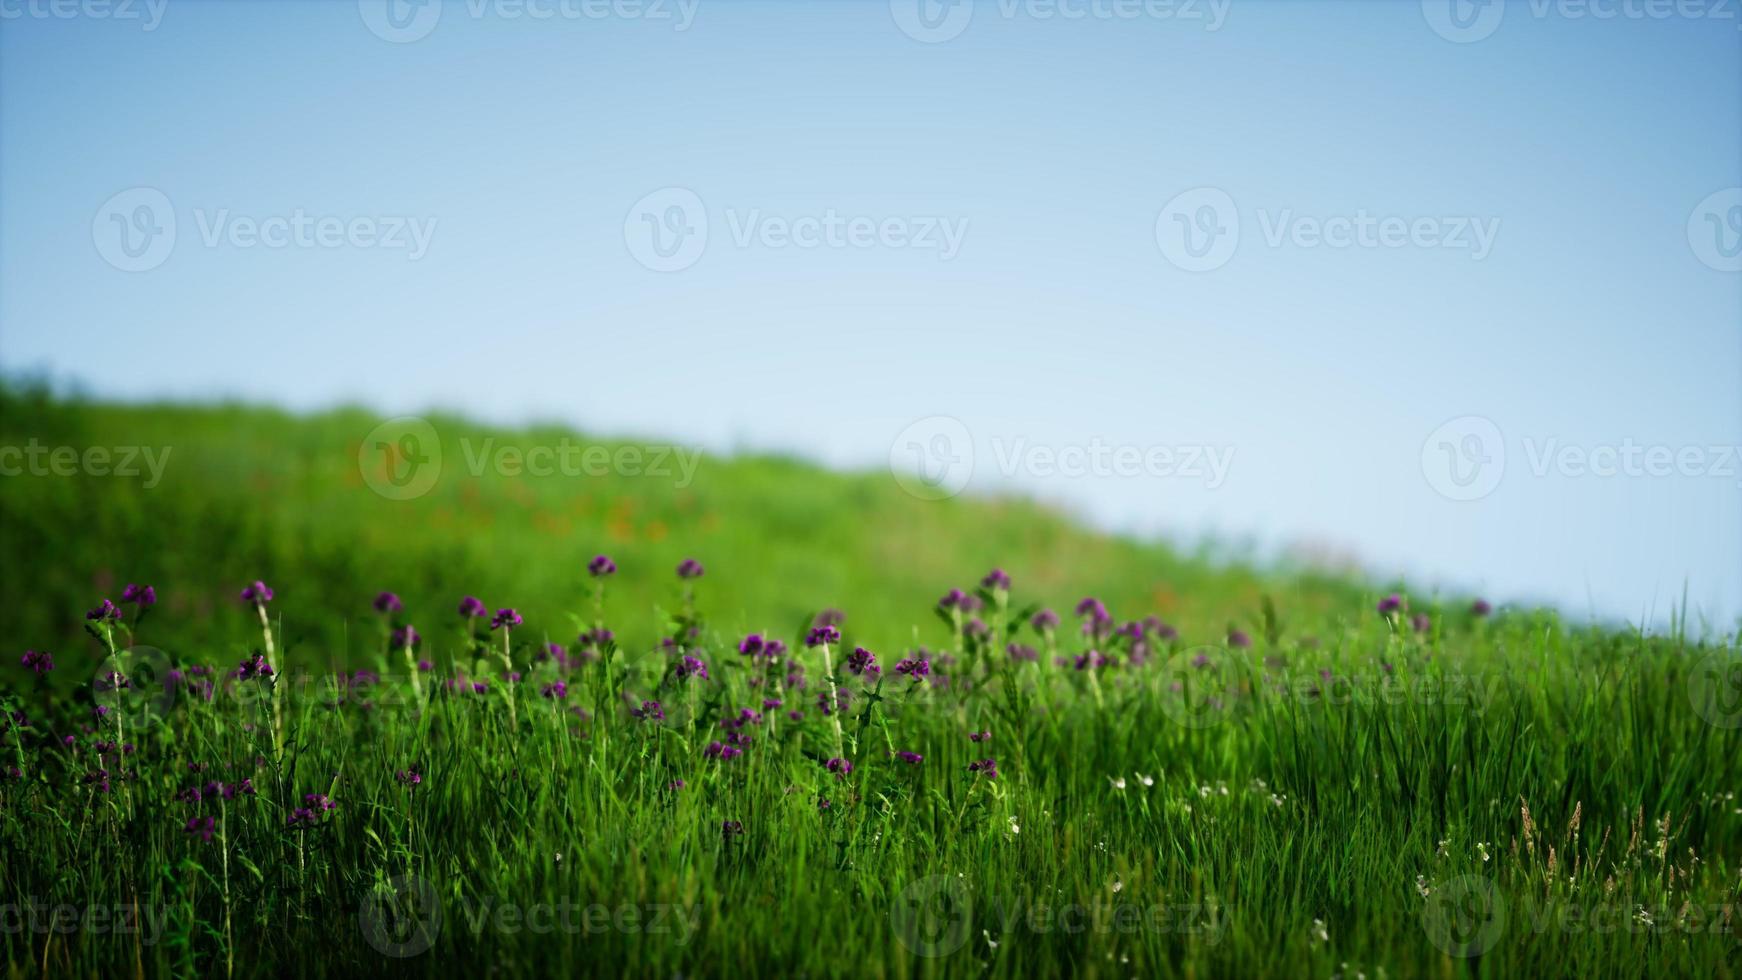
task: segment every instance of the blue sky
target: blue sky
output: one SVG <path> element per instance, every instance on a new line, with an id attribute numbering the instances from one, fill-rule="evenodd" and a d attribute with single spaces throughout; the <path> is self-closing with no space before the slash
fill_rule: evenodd
<path id="1" fill-rule="evenodd" d="M 1735 4 L 1648 5 L 1638 0 L 1506 4 L 997 0 L 968 7 L 910 0 L 816 3 L 455 0 L 445 3 L 0 0 L 0 366 L 50 372 L 111 396 L 243 397 L 306 408 L 359 400 L 396 414 L 450 406 L 491 420 L 564 419 L 592 431 L 801 453 L 837 466 L 886 470 L 910 460 L 968 493 L 1016 489 L 1058 501 L 1107 527 L 1353 559 L 1378 572 L 1625 618 L 1662 617 L 1682 593 L 1724 625 L 1742 613 L 1742 181 L 1742 32 Z"/>

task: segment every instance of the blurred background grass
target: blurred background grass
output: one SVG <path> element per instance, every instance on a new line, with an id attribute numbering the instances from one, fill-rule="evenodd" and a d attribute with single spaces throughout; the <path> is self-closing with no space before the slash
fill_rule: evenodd
<path id="1" fill-rule="evenodd" d="M 4 530 L 0 627 L 14 646 L 70 652 L 92 644 L 81 628 L 83 613 L 130 582 L 154 584 L 161 599 L 140 640 L 197 661 L 240 658 L 257 635 L 236 595 L 246 582 L 262 578 L 275 589 L 289 658 L 309 663 L 342 662 L 375 644 L 379 629 L 369 602 L 382 589 L 402 595 L 407 616 L 440 650 L 463 594 L 521 610 L 533 631 L 572 640 L 571 614 L 589 610 L 586 561 L 597 552 L 612 554 L 622 570 L 610 581 L 607 617 L 622 642 L 654 642 L 657 607 L 672 608 L 680 594 L 675 564 L 693 555 L 706 565 L 698 602 L 715 627 L 729 634 L 757 628 L 788 636 L 822 607 L 843 609 L 854 641 L 892 650 L 939 634 L 930 608 L 949 586 L 971 587 L 993 565 L 1015 576 L 1018 603 L 1043 602 L 1065 613 L 1084 594 L 1101 596 L 1121 619 L 1160 614 L 1189 641 L 1217 642 L 1233 624 L 1262 636 L 1262 599 L 1269 595 L 1287 619 L 1352 614 L 1375 589 L 1350 576 L 1299 569 L 1253 568 L 1206 545 L 1191 552 L 1094 531 L 1062 513 L 1022 499 L 915 500 L 885 472 L 842 474 L 787 458 L 703 456 L 689 485 L 672 476 L 472 475 L 462 447 L 496 446 L 625 445 L 554 426 L 503 430 L 432 414 L 445 452 L 441 478 L 430 492 L 413 500 L 387 500 L 366 484 L 358 449 L 380 418 L 348 407 L 305 416 L 244 404 L 114 404 L 56 392 L 45 384 L 14 379 L 0 386 L 0 446 L 147 447 L 170 454 L 156 487 L 139 461 L 140 475 L 14 475 L 0 478 L 0 529 Z"/>

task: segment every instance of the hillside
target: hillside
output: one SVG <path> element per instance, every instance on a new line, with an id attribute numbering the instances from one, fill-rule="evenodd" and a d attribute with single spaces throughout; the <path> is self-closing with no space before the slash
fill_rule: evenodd
<path id="1" fill-rule="evenodd" d="M 611 624 L 627 640 L 654 636 L 656 606 L 671 607 L 680 593 L 673 567 L 691 555 L 706 564 L 697 602 L 720 630 L 767 629 L 784 636 L 821 608 L 842 608 L 860 638 L 895 649 L 938 624 L 914 618 L 950 585 L 970 586 L 990 566 L 1008 568 L 1028 597 L 1062 608 L 1092 593 L 1125 619 L 1159 614 L 1190 640 L 1219 641 L 1232 625 L 1263 636 L 1262 599 L 1269 594 L 1287 621 L 1356 603 L 1370 588 L 1324 576 L 1243 568 L 1089 530 L 1058 512 L 1017 499 L 917 500 L 883 472 L 842 475 L 786 458 L 689 456 L 557 428 L 493 429 L 446 415 L 429 417 L 442 449 L 439 476 L 421 496 L 389 499 L 421 488 L 384 482 L 387 450 L 359 453 L 381 420 L 362 410 L 344 408 L 303 416 L 253 405 L 105 404 L 13 383 L 0 391 L 0 445 L 15 447 L 0 487 L 0 523 L 5 528 L 0 625 L 16 645 L 83 650 L 82 613 L 131 582 L 153 584 L 161 600 L 141 640 L 212 661 L 240 654 L 253 633 L 236 592 L 257 578 L 275 586 L 289 657 L 310 662 L 344 661 L 380 629 L 369 603 L 383 589 L 403 596 L 408 617 L 440 649 L 464 594 L 521 609 L 532 629 L 566 640 L 588 600 L 585 564 L 596 552 L 611 554 L 622 570 L 611 582 Z"/>

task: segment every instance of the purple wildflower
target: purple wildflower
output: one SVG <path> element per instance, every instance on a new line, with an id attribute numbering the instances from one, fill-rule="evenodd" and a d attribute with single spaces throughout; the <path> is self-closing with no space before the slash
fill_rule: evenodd
<path id="1" fill-rule="evenodd" d="M 590 574 L 596 578 L 602 578 L 615 574 L 617 567 L 613 560 L 606 555 L 600 554 L 594 557 L 587 566 Z"/>
<path id="2" fill-rule="evenodd" d="M 845 614 L 842 610 L 834 608 L 828 608 L 817 613 L 813 620 L 813 627 L 831 626 L 838 628 L 844 622 Z"/>
<path id="3" fill-rule="evenodd" d="M 1377 612 L 1383 616 L 1388 616 L 1401 610 L 1405 605 L 1405 601 L 1398 593 L 1392 593 L 1381 599 L 1377 605 Z"/>
<path id="4" fill-rule="evenodd" d="M 403 784 L 406 788 L 411 789 L 421 785 L 423 778 L 422 774 L 415 768 L 399 771 L 395 775 L 396 780 Z"/>
<path id="5" fill-rule="evenodd" d="M 1251 646 L 1251 640 L 1248 634 L 1241 630 L 1236 628 L 1231 628 L 1227 635 L 1227 643 L 1230 647 L 1243 648 L 1247 648 Z"/>
<path id="6" fill-rule="evenodd" d="M 523 622 L 523 618 L 512 608 L 505 607 L 497 610 L 491 622 L 491 629 L 512 628 L 520 626 Z"/>
<path id="7" fill-rule="evenodd" d="M 998 775 L 995 758 L 988 758 L 983 760 L 970 763 L 968 767 L 968 771 L 981 773 L 986 779 L 996 779 Z"/>
<path id="8" fill-rule="evenodd" d="M 1485 617 L 1490 615 L 1493 611 L 1493 607 L 1486 599 L 1476 599 L 1471 607 L 1471 613 L 1478 617 Z"/>
<path id="9" fill-rule="evenodd" d="M 1007 646 L 1007 652 L 1012 661 L 1023 662 L 1038 662 L 1039 652 L 1031 646 L 1017 643 L 1012 643 Z"/>
<path id="10" fill-rule="evenodd" d="M 676 572 L 679 578 L 686 580 L 700 578 L 704 573 L 704 568 L 700 562 L 692 558 L 685 558 L 677 567 Z"/>
<path id="11" fill-rule="evenodd" d="M 839 630 L 835 626 L 826 624 L 814 627 L 809 631 L 806 641 L 807 646 L 812 647 L 838 642 L 840 638 Z"/>
<path id="12" fill-rule="evenodd" d="M 274 672 L 272 667 L 266 660 L 263 655 L 257 653 L 250 659 L 242 660 L 234 676 L 244 680 L 271 676 Z"/>
<path id="13" fill-rule="evenodd" d="M 127 584 L 122 593 L 122 602 L 135 604 L 143 609 L 153 606 L 157 600 L 155 589 L 150 585 L 141 586 L 133 584 Z"/>
<path id="14" fill-rule="evenodd" d="M 989 590 L 998 591 L 1008 591 L 1011 587 L 1012 581 L 1009 575 L 1000 568 L 994 568 L 982 579 L 981 586 Z"/>
<path id="15" fill-rule="evenodd" d="M 921 658 L 906 658 L 898 662 L 895 669 L 897 673 L 908 676 L 916 681 L 930 674 L 930 664 L 928 660 Z"/>
<path id="16" fill-rule="evenodd" d="M 99 606 L 86 613 L 86 620 L 94 622 L 114 621 L 121 619 L 121 613 L 118 607 L 106 597 Z"/>
<path id="17" fill-rule="evenodd" d="M 880 673 L 880 668 L 876 665 L 875 656 L 872 652 L 863 647 L 856 647 L 846 660 L 847 669 L 858 676 L 868 673 L 875 674 Z"/>
<path id="18" fill-rule="evenodd" d="M 1098 620 L 1107 620 L 1111 618 L 1105 605 L 1098 599 L 1094 597 L 1085 597 L 1075 606 L 1075 612 L 1078 616 Z"/>
<path id="19" fill-rule="evenodd" d="M 704 756 L 724 761 L 736 758 L 742 754 L 742 749 L 716 741 L 711 741 L 704 749 Z"/>
<path id="20" fill-rule="evenodd" d="M 920 765 L 923 761 L 923 755 L 909 751 L 901 751 L 896 753 L 896 758 L 905 763 L 912 765 Z"/>
<path id="21" fill-rule="evenodd" d="M 968 736 L 972 742 L 979 743 L 989 741 L 993 734 L 988 730 L 979 732 L 970 732 Z"/>
<path id="22" fill-rule="evenodd" d="M 55 664 L 49 652 L 45 651 L 28 650 L 22 655 L 21 662 L 22 666 L 33 671 L 40 676 L 54 670 Z"/>
<path id="23" fill-rule="evenodd" d="M 745 832 L 742 823 L 734 820 L 726 820 L 722 822 L 722 835 L 727 839 L 741 835 Z"/>
<path id="24" fill-rule="evenodd" d="M 1412 628 L 1417 632 L 1427 632 L 1431 626 L 1431 619 L 1427 613 L 1416 613 L 1411 618 Z"/>
<path id="25" fill-rule="evenodd" d="M 829 772 L 834 773 L 838 780 L 843 779 L 854 770 L 851 762 L 842 758 L 830 758 L 825 763 L 825 767 Z"/>
<path id="26" fill-rule="evenodd" d="M 737 649 L 743 655 L 753 657 L 761 656 L 765 648 L 765 640 L 761 634 L 752 633 L 744 637 L 740 642 Z"/>
<path id="27" fill-rule="evenodd" d="M 1050 609 L 1043 608 L 1031 617 L 1030 624 L 1036 631 L 1044 633 L 1056 629 L 1060 621 L 1058 615 Z"/>
<path id="28" fill-rule="evenodd" d="M 566 682 L 560 680 L 545 684 L 540 692 L 545 699 L 560 700 L 567 697 L 568 689 Z"/>
<path id="29" fill-rule="evenodd" d="M 630 709 L 631 715 L 637 719 L 651 721 L 663 721 L 666 716 L 659 701 L 649 700 L 644 700 L 639 707 Z"/>
<path id="30" fill-rule="evenodd" d="M 467 596 L 460 601 L 458 608 L 458 613 L 461 617 L 469 619 L 483 617 L 487 612 L 487 608 L 483 602 L 475 597 Z"/>
<path id="31" fill-rule="evenodd" d="M 705 664 L 695 656 L 685 655 L 676 668 L 676 674 L 681 679 L 687 679 L 693 676 L 698 676 L 705 680 L 710 678 Z"/>
<path id="32" fill-rule="evenodd" d="M 251 603 L 257 606 L 263 606 L 274 598 L 273 590 L 261 581 L 257 580 L 244 588 L 239 595 L 242 601 Z"/>
<path id="33" fill-rule="evenodd" d="M 215 828 L 215 820 L 212 816 L 188 818 L 184 826 L 184 832 L 191 837 L 196 837 L 202 842 L 210 842 L 214 836 Z"/>
<path id="34" fill-rule="evenodd" d="M 382 591 L 374 600 L 372 605 L 377 612 L 385 614 L 402 612 L 403 608 L 401 598 L 392 592 Z"/>
<path id="35" fill-rule="evenodd" d="M 391 637 L 391 642 L 393 646 L 401 648 L 413 647 L 420 642 L 421 637 L 414 627 L 408 624 L 393 630 Z"/>

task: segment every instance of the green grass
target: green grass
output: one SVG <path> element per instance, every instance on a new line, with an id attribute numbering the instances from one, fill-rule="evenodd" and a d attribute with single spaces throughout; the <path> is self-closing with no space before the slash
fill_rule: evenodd
<path id="1" fill-rule="evenodd" d="M 16 648 L 52 649 L 60 667 L 46 679 L 0 664 L 10 722 L 0 748 L 0 832 L 0 940 L 14 975 L 468 975 L 1159 976 L 1735 976 L 1742 972 L 1741 666 L 1734 640 L 1577 626 L 1535 609 L 1475 617 L 1464 602 L 1410 596 L 1429 629 L 1377 615 L 1369 583 L 1231 567 L 1085 531 L 1020 501 L 915 502 L 884 477 L 832 475 L 779 459 L 706 460 L 692 488 L 621 477 L 580 480 L 453 476 L 416 501 L 386 501 L 363 484 L 354 449 L 377 421 L 354 411 L 298 419 L 257 409 L 82 405 L 10 391 L 0 444 L 174 445 L 163 482 L 150 490 L 118 477 L 5 477 L 7 632 Z M 1159 612 L 1180 638 L 1100 642 L 1118 664 L 1094 671 L 1053 663 L 1086 648 L 1069 608 L 1086 592 L 1105 598 L 1120 622 Z M 1017 578 L 1009 601 L 988 593 L 988 640 L 969 639 L 933 611 L 939 595 L 997 563 Z M 270 648 L 277 674 L 164 697 L 145 678 L 202 663 L 223 669 Z M 381 588 L 399 591 L 435 671 L 414 677 L 368 602 Z M 152 582 L 162 600 L 142 622 L 86 632 L 82 613 L 128 581 Z M 844 638 L 828 654 L 851 707 L 823 716 L 824 652 L 799 643 L 812 611 L 845 608 Z M 466 628 L 453 609 L 466 592 L 526 614 L 509 647 L 521 683 L 504 683 L 503 634 Z M 604 657 L 566 672 L 533 654 L 603 619 L 618 637 Z M 761 628 L 787 641 L 807 689 L 735 652 L 744 631 Z M 708 758 L 726 720 L 774 693 L 788 702 L 756 723 L 741 758 Z M 709 679 L 679 679 L 661 640 L 673 637 L 707 663 Z M 893 667 L 922 644 L 943 683 L 912 683 Z M 68 932 L 30 928 L 30 903 L 78 910 Z M 256 577 L 276 589 L 266 627 L 235 591 Z M 1037 603 L 1063 614 L 1054 652 L 1022 615 Z M 85 912 L 146 908 L 145 932 L 118 932 Z M 881 685 L 841 667 L 856 643 L 877 651 Z M 256 792 L 188 802 L 187 789 L 246 778 Z M 623 566 L 596 595 L 583 564 L 599 550 Z M 286 826 L 309 792 L 338 804 L 307 827 Z M 709 567 L 688 598 L 670 568 L 691 553 Z M 118 697 L 89 683 L 114 666 L 141 682 Z M 1044 648 L 1033 664 L 1003 655 L 1007 640 Z M 645 698 L 664 704 L 663 722 L 629 714 Z M 1250 649 L 1223 645 L 1230 624 L 1252 633 Z M 494 433 L 530 447 L 562 433 Z M 100 754 L 103 740 L 135 745 L 123 759 Z M 440 418 L 444 440 L 479 431 Z M 210 842 L 183 829 L 210 815 Z M 823 765 L 836 756 L 854 763 L 842 779 Z M 487 694 L 443 681 L 487 678 Z M 996 757 L 996 780 L 967 767 Z M 566 698 L 540 696 L 562 676 Z"/>

